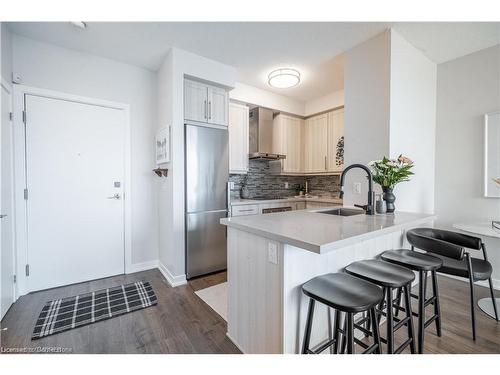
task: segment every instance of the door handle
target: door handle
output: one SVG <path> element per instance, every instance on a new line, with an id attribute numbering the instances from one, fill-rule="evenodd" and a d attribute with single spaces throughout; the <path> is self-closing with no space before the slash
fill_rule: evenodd
<path id="1" fill-rule="evenodd" d="M 117 193 L 112 196 L 110 197 L 107 197 L 107 199 L 113 199 L 120 200 L 121 198 L 120 194 Z"/>
<path id="2" fill-rule="evenodd" d="M 9 215 L 3 214 L 1 216 L 0 214 L 0 219 L 7 217 Z"/>

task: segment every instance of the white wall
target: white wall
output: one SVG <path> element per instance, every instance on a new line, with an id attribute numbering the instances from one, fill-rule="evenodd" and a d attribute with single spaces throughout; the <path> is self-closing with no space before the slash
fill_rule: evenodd
<path id="1" fill-rule="evenodd" d="M 281 111 L 300 116 L 304 116 L 305 110 L 305 103 L 301 101 L 297 100 L 265 90 L 241 83 L 236 83 L 235 88 L 230 91 L 230 99 Z"/>
<path id="2" fill-rule="evenodd" d="M 322 112 L 330 109 L 339 107 L 344 105 L 344 90 L 339 90 L 330 93 L 324 96 L 305 102 L 304 116 L 308 116 Z"/>
<path id="3" fill-rule="evenodd" d="M 344 108 L 345 124 L 344 132 L 345 140 L 345 166 L 355 163 L 366 164 L 370 161 L 389 154 L 390 108 L 390 32 L 386 31 L 346 52 L 346 62 L 344 72 L 345 110 Z M 365 204 L 367 199 L 367 186 L 365 173 L 357 170 L 352 170 L 347 177 L 345 187 L 344 203 L 348 205 L 355 203 Z M 357 195 L 352 192 L 352 186 L 353 182 L 362 182 L 362 195 Z"/>
<path id="4" fill-rule="evenodd" d="M 436 109 L 436 64 L 431 61 L 396 32 L 391 29 L 390 112 L 390 156 L 396 158 L 401 154 L 411 157 L 415 164 L 413 170 L 415 174 L 409 182 L 398 184 L 394 191 L 397 198 L 397 209 L 402 211 L 434 213 L 434 165 Z"/>
<path id="5" fill-rule="evenodd" d="M 6 81 L 10 83 L 12 78 L 12 36 L 6 24 L 2 21 L 0 30 L 1 36 L 1 46 L 0 50 L 1 58 L 1 77 Z"/>
<path id="6" fill-rule="evenodd" d="M 130 104 L 131 144 L 131 154 L 132 166 L 131 170 L 132 234 L 132 262 L 139 268 L 145 262 L 155 262 L 158 258 L 158 233 L 156 199 L 154 184 L 155 177 L 151 170 L 154 166 L 154 138 L 156 127 L 155 73 L 150 71 L 107 59 L 62 48 L 29 39 L 13 34 L 13 69 L 20 74 L 25 85 L 79 95 Z"/>
<path id="7" fill-rule="evenodd" d="M 237 73 L 234 68 L 176 48 L 172 48 L 167 55 L 158 73 L 158 128 L 171 125 L 171 162 L 167 164 L 169 171 L 169 177 L 161 182 L 159 189 L 160 252 L 160 268 L 171 284 L 176 285 L 185 282 L 184 209 L 184 93 L 183 82 L 185 76 L 194 77 L 230 88 L 234 87 L 236 80 Z"/>
<path id="8" fill-rule="evenodd" d="M 500 110 L 500 45 L 493 47 L 438 65 L 437 74 L 437 111 L 435 193 L 436 213 L 438 217 L 437 225 L 448 229 L 453 223 L 466 222 L 486 222 L 500 219 L 500 198 L 483 198 L 483 165 L 484 139 L 483 114 Z M 496 281 L 496 285 L 500 288 L 500 240 L 486 239 L 490 260 L 493 264 L 493 277 Z"/>
<path id="9" fill-rule="evenodd" d="M 366 164 L 373 159 L 380 159 L 384 156 L 396 157 L 403 153 L 415 161 L 415 176 L 408 182 L 397 185 L 395 189 L 396 201 L 396 210 L 404 211 L 432 213 L 434 209 L 434 161 L 436 78 L 436 65 L 430 61 L 418 50 L 405 40 L 393 30 L 388 30 L 346 52 L 346 60 L 344 84 L 345 96 L 345 165 L 356 163 Z M 345 186 L 345 204 L 361 203 L 366 203 L 367 186 L 363 172 L 352 171 Z M 358 195 L 352 192 L 354 182 L 362 182 L 362 194 Z M 376 190 L 380 193 L 380 187 L 376 185 Z"/>

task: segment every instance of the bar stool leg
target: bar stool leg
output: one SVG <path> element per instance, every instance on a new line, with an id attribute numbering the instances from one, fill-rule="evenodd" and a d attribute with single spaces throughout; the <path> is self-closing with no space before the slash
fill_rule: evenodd
<path id="1" fill-rule="evenodd" d="M 435 298 L 434 303 L 434 313 L 436 316 L 435 322 L 436 324 L 436 332 L 438 337 L 441 337 L 441 323 L 440 306 L 438 290 L 437 277 L 436 272 L 435 270 L 431 271 L 431 272 L 433 287 L 433 294 Z"/>
<path id="2" fill-rule="evenodd" d="M 496 321 L 499 321 L 497 309 L 496 305 L 497 306 L 494 294 L 494 290 L 491 276 L 488 280 L 489 284 L 492 303 L 494 309 L 495 317 Z"/>
<path id="3" fill-rule="evenodd" d="M 334 317 L 333 336 L 334 341 L 335 339 L 333 346 L 333 351 L 332 349 L 333 354 L 337 354 L 338 352 L 339 328 L 340 330 L 340 315 L 341 315 L 340 311 L 336 310 L 334 310 Z"/>
<path id="4" fill-rule="evenodd" d="M 406 316 L 409 317 L 409 321 L 407 325 L 408 333 L 409 338 L 411 338 L 410 346 L 411 354 L 415 354 L 416 352 L 415 338 L 415 334 L 412 315 L 411 298 L 411 294 L 410 285 L 412 284 L 409 284 L 404 287 L 404 296 Z"/>
<path id="5" fill-rule="evenodd" d="M 353 313 L 346 313 L 347 315 L 347 325 L 346 329 L 347 343 L 347 354 L 354 354 L 354 332 L 353 317 Z"/>
<path id="6" fill-rule="evenodd" d="M 382 293 L 384 297 L 381 301 L 378 306 L 378 310 L 381 311 L 383 310 L 383 307 L 386 293 L 386 289 L 384 286 L 382 289 Z M 379 325 L 381 320 L 382 314 L 378 314 L 378 316 L 377 318 Z"/>
<path id="7" fill-rule="evenodd" d="M 419 272 L 419 285 L 418 308 L 418 353 L 421 354 L 423 353 L 424 340 L 425 308 L 425 286 L 427 273 L 421 269 Z"/>
<path id="8" fill-rule="evenodd" d="M 398 288 L 397 292 L 396 303 L 396 304 L 399 308 L 401 304 L 402 294 L 402 288 Z M 397 317 L 398 317 L 399 311 L 399 309 L 396 309 L 394 316 Z"/>
<path id="9" fill-rule="evenodd" d="M 307 354 L 309 349 L 310 340 L 312 324 L 314 312 L 315 300 L 311 298 L 310 298 L 309 302 L 308 313 L 307 317 L 306 322 L 304 337 L 303 341 L 302 354 Z"/>
<path id="10" fill-rule="evenodd" d="M 368 318 L 366 322 L 365 327 L 367 331 L 371 331 L 371 327 L 372 321 L 370 317 L 370 312 L 367 312 L 367 316 Z M 370 335 L 366 334 L 365 333 L 365 337 L 367 337 Z"/>
<path id="11" fill-rule="evenodd" d="M 386 319 L 387 337 L 387 354 L 394 354 L 394 342 L 393 319 L 393 307 L 392 305 L 393 301 L 392 288 L 386 288 L 386 315 L 387 321 Z"/>
<path id="12" fill-rule="evenodd" d="M 347 317 L 348 313 L 345 313 L 344 320 L 343 330 L 344 332 L 342 336 L 341 349 L 340 353 L 343 354 L 347 353 L 346 352 L 347 340 Z"/>
<path id="13" fill-rule="evenodd" d="M 371 308 L 369 312 L 370 319 L 371 323 L 371 325 L 373 328 L 373 333 L 374 343 L 377 344 L 377 349 L 376 353 L 378 354 L 382 354 L 382 350 L 378 323 L 377 316 L 375 308 Z"/>

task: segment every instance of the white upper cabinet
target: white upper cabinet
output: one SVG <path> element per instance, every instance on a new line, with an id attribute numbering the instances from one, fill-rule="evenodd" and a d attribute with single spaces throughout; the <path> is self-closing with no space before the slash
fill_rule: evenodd
<path id="1" fill-rule="evenodd" d="M 208 86 L 208 122 L 214 124 L 228 126 L 228 94 L 226 90 L 222 88 L 212 86 Z"/>
<path id="2" fill-rule="evenodd" d="M 228 125 L 228 94 L 226 90 L 222 88 L 186 79 L 184 81 L 184 116 L 185 120 L 208 123 L 226 126 Z"/>
<path id="3" fill-rule="evenodd" d="M 340 173 L 343 169 L 344 139 L 344 109 L 334 111 L 314 116 L 304 120 L 296 117 L 280 114 L 275 117 L 273 124 L 273 153 L 286 155 L 286 159 L 281 161 L 281 173 L 286 174 L 296 174 L 300 175 L 334 173 Z"/>
<path id="4" fill-rule="evenodd" d="M 302 143 L 303 120 L 298 118 L 282 114 L 278 114 L 273 121 L 273 153 L 283 154 L 287 157 L 282 161 L 282 173 L 301 173 L 302 169 L 303 150 Z"/>
<path id="5" fill-rule="evenodd" d="M 327 160 L 328 138 L 328 114 L 322 114 L 310 118 L 305 121 L 304 132 L 304 167 L 303 169 L 304 173 L 323 173 L 327 171 Z"/>
<path id="6" fill-rule="evenodd" d="M 234 103 L 229 103 L 229 123 L 228 127 L 229 137 L 229 167 L 230 173 L 247 173 L 248 169 L 249 137 L 248 128 L 249 130 L 249 108 L 246 106 Z"/>
<path id="7" fill-rule="evenodd" d="M 188 120 L 202 122 L 207 122 L 208 118 L 208 109 L 207 86 L 201 83 L 188 80 L 184 80 L 184 116 L 185 120 Z"/>
<path id="8" fill-rule="evenodd" d="M 343 170 L 344 150 L 344 110 L 342 109 L 328 113 L 328 146 L 327 169 L 328 172 L 340 172 Z"/>

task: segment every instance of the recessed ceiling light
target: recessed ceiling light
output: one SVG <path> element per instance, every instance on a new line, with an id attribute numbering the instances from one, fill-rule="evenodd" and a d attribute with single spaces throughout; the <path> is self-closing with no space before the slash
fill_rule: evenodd
<path id="1" fill-rule="evenodd" d="M 81 21 L 71 21 L 70 24 L 75 27 L 81 29 L 86 29 L 87 25 L 85 22 Z"/>
<path id="2" fill-rule="evenodd" d="M 298 85 L 300 82 L 300 72 L 295 69 L 291 68 L 281 68 L 273 71 L 268 75 L 268 84 L 273 87 L 278 88 L 289 88 Z"/>

